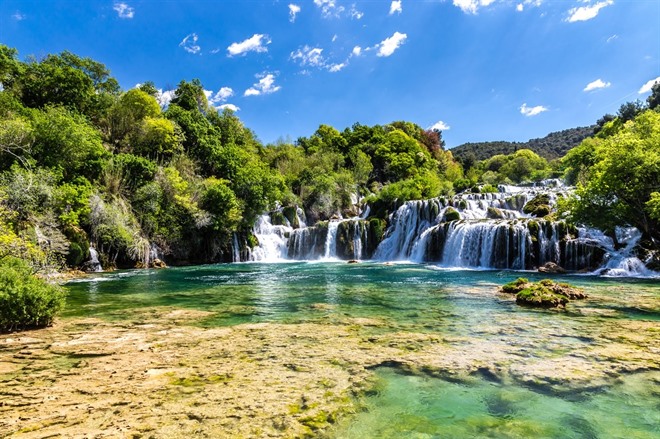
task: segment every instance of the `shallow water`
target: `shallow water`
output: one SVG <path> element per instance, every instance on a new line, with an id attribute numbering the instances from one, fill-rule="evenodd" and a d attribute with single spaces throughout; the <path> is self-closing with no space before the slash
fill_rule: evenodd
<path id="1" fill-rule="evenodd" d="M 444 270 L 431 265 L 363 263 L 359 264 L 294 262 L 277 264 L 233 264 L 95 274 L 67 285 L 69 296 L 65 317 L 89 316 L 121 320 L 133 309 L 156 306 L 174 306 L 214 312 L 197 323 L 203 326 L 225 326 L 255 322 L 344 324 L 369 320 L 369 324 L 357 323 L 363 334 L 389 334 L 403 332 L 433 334 L 458 346 L 488 346 L 492 351 L 503 350 L 524 359 L 544 359 L 562 355 L 583 360 L 587 366 L 600 359 L 589 357 L 589 349 L 606 349 L 613 344 L 636 350 L 634 335 L 616 332 L 617 326 L 648 322 L 660 332 L 660 284 L 657 280 L 611 279 L 584 276 L 554 277 L 586 288 L 590 299 L 571 302 L 566 311 L 536 310 L 517 306 L 512 298 L 496 293 L 497 287 L 522 275 L 536 281 L 542 278 L 538 273 Z M 344 438 L 449 437 L 567 437 L 571 438 L 660 437 L 659 371 L 655 370 L 625 375 L 579 389 L 556 382 L 549 388 L 533 388 L 514 380 L 478 376 L 451 381 L 424 375 L 403 375 L 400 370 L 380 368 L 375 372 L 379 380 L 378 391 L 362 400 L 365 411 L 342 421 L 331 434 Z"/>

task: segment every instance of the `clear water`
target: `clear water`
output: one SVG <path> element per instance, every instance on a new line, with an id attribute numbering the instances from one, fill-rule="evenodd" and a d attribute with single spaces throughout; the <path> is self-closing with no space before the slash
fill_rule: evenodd
<path id="1" fill-rule="evenodd" d="M 431 265 L 362 263 L 358 264 L 297 262 L 276 264 L 247 263 L 94 274 L 88 278 L 67 284 L 69 295 L 65 317 L 91 316 L 112 319 L 124 319 L 127 311 L 141 307 L 174 306 L 214 312 L 212 316 L 198 322 L 204 326 L 225 326 L 253 322 L 316 322 L 329 325 L 350 318 L 378 319 L 384 324 L 360 330 L 380 333 L 405 331 L 433 333 L 445 338 L 459 338 L 467 343 L 482 342 L 527 351 L 530 357 L 541 357 L 611 343 L 607 333 L 614 325 L 638 321 L 656 324 L 660 336 L 660 284 L 657 280 L 615 279 L 576 276 L 559 278 L 584 287 L 591 297 L 586 301 L 572 302 L 566 312 L 520 308 L 509 298 L 496 293 L 496 287 L 522 275 L 534 280 L 543 278 L 536 273 L 519 273 L 507 271 L 447 271 Z M 452 382 L 423 375 L 404 375 L 395 369 L 381 368 L 376 371 L 379 382 L 378 391 L 362 399 L 365 411 L 343 420 L 331 434 L 343 438 L 548 437 L 555 438 L 660 438 L 660 373 L 654 370 L 624 376 L 577 398 L 529 388 L 513 382 L 496 382 L 475 376 L 468 380 Z"/>

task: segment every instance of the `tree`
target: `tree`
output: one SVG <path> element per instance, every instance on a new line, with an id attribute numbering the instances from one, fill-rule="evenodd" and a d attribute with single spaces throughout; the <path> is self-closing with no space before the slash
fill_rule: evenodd
<path id="1" fill-rule="evenodd" d="M 649 109 L 656 109 L 660 104 L 660 81 L 658 81 L 654 83 L 652 87 L 651 94 L 647 99 L 647 104 Z"/>
<path id="2" fill-rule="evenodd" d="M 657 216 L 657 193 L 660 188 L 660 114 L 650 110 L 640 114 L 633 120 L 627 122 L 619 131 L 605 138 L 592 139 L 567 155 L 565 162 L 568 166 L 568 171 L 581 175 L 575 194 L 565 207 L 575 221 L 600 228 L 612 234 L 618 225 L 631 225 L 637 227 L 645 236 L 660 240 L 660 226 Z"/>

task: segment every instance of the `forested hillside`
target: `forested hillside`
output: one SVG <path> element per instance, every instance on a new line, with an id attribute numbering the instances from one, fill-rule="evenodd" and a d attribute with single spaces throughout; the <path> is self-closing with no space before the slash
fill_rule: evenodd
<path id="1" fill-rule="evenodd" d="M 551 133 L 542 138 L 532 139 L 526 142 L 516 142 L 498 141 L 466 143 L 450 149 L 456 159 L 465 164 L 475 163 L 474 162 L 488 159 L 495 155 L 502 154 L 511 154 L 522 149 L 527 149 L 531 150 L 540 156 L 548 160 L 552 160 L 563 157 L 568 151 L 578 145 L 586 138 L 594 135 L 594 126 L 588 127 L 578 127 Z"/>

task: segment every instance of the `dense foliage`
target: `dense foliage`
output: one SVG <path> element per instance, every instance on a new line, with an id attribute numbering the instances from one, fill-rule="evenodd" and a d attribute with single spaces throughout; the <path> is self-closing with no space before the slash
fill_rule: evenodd
<path id="1" fill-rule="evenodd" d="M 567 180 L 577 185 L 576 194 L 565 203 L 564 208 L 575 221 L 598 227 L 612 233 L 617 225 L 628 225 L 635 226 L 649 238 L 656 240 L 660 239 L 660 113 L 654 110 L 646 110 L 639 113 L 630 120 L 623 122 L 618 118 L 607 122 L 597 136 L 586 140 L 563 159 L 566 169 Z"/>
<path id="2" fill-rule="evenodd" d="M 64 306 L 64 293 L 62 289 L 34 276 L 31 267 L 26 261 L 13 257 L 0 258 L 0 331 L 9 331 L 43 327 L 51 324 L 55 316 Z"/>

